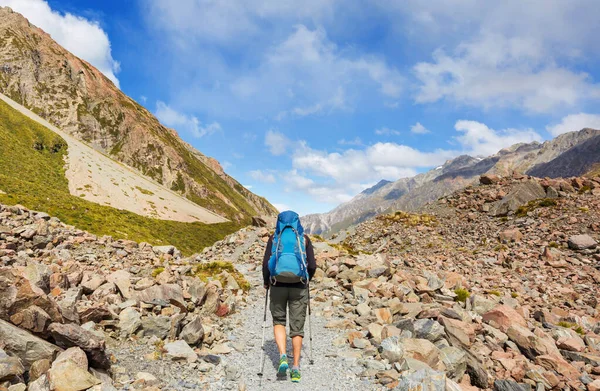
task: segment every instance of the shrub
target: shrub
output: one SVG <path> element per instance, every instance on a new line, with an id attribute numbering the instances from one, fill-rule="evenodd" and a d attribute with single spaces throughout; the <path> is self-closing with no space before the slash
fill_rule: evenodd
<path id="1" fill-rule="evenodd" d="M 221 261 L 215 261 L 211 262 L 198 264 L 193 270 L 193 274 L 205 282 L 217 279 L 224 285 L 226 282 L 222 272 L 226 271 L 232 276 L 243 291 L 249 291 L 251 287 L 250 283 L 245 278 L 242 273 L 237 270 L 232 263 Z"/>
<path id="2" fill-rule="evenodd" d="M 454 292 L 457 296 L 455 299 L 456 301 L 461 302 L 466 302 L 466 301 L 470 296 L 470 292 L 467 290 L 463 288 L 456 288 Z"/>

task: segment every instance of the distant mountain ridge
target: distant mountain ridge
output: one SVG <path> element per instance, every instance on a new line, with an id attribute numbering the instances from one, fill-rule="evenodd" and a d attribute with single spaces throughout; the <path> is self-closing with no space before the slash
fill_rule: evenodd
<path id="1" fill-rule="evenodd" d="M 249 221 L 252 215 L 273 215 L 278 212 L 267 200 L 252 193 L 233 178 L 225 173 L 218 161 L 203 154 L 181 140 L 175 131 L 164 126 L 147 110 L 119 90 L 113 83 L 94 67 L 70 53 L 58 44 L 46 33 L 28 22 L 26 18 L 7 7 L 0 7 L 0 91 L 15 101 L 25 106 L 57 127 L 117 160 L 135 169 L 165 186 L 183 195 L 193 202 L 232 221 Z"/>
<path id="2" fill-rule="evenodd" d="M 362 192 L 351 200 L 340 205 L 327 213 L 306 215 L 301 218 L 307 232 L 314 234 L 330 235 L 367 220 L 381 213 L 396 210 L 414 211 L 426 204 L 476 182 L 481 174 L 494 174 L 505 176 L 516 172 L 539 177 L 566 177 L 583 175 L 600 163 L 600 130 L 586 128 L 579 131 L 566 133 L 543 143 L 520 143 L 504 149 L 492 156 L 483 158 L 475 158 L 464 154 L 448 161 L 442 166 L 411 178 L 403 178 L 394 182 L 382 181 L 373 187 Z"/>

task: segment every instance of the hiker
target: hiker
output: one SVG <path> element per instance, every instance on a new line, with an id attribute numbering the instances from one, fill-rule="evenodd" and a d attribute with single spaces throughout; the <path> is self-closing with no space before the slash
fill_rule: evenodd
<path id="1" fill-rule="evenodd" d="M 280 354 L 280 361 L 277 373 L 279 377 L 285 377 L 289 368 L 286 351 L 286 310 L 289 310 L 289 325 L 293 351 L 293 363 L 290 372 L 292 382 L 299 382 L 301 377 L 299 365 L 308 303 L 310 299 L 309 292 L 309 282 L 312 278 L 316 270 L 316 264 L 313 247 L 309 238 L 304 233 L 298 214 L 292 211 L 285 211 L 278 215 L 275 232 L 269 239 L 266 248 L 263 261 L 263 270 L 264 286 L 270 294 L 270 309 L 273 320 L 274 337 Z"/>

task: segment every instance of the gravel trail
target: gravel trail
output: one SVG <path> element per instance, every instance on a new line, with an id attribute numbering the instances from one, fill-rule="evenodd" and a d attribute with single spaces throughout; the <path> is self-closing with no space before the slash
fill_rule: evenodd
<path id="1" fill-rule="evenodd" d="M 297 384 L 291 383 L 290 379 L 278 380 L 276 374 L 279 358 L 277 347 L 273 338 L 271 313 L 267 310 L 267 326 L 265 334 L 266 354 L 262 384 L 258 375 L 260 365 L 262 332 L 265 298 L 265 291 L 262 287 L 261 270 L 248 271 L 246 265 L 237 265 L 240 270 L 254 286 L 248 300 L 247 304 L 231 321 L 237 325 L 228 336 L 232 343 L 243 349 L 232 352 L 226 357 L 231 375 L 212 384 L 210 390 L 228 389 L 233 390 L 244 389 L 249 391 L 258 390 L 264 391 L 277 390 L 376 390 L 381 388 L 371 382 L 360 379 L 357 375 L 366 369 L 355 359 L 356 353 L 345 347 L 335 347 L 333 341 L 342 335 L 343 331 L 325 328 L 328 321 L 322 314 L 322 309 L 331 303 L 312 301 L 313 365 L 309 365 L 309 338 L 308 317 L 306 322 L 301 364 L 302 381 Z M 287 347 L 290 364 L 292 359 L 291 341 L 288 337 Z M 315 293 L 320 287 L 315 283 L 310 292 Z"/>

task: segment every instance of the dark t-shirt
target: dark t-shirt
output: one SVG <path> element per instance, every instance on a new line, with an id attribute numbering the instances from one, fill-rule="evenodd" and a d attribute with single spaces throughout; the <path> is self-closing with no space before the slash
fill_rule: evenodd
<path id="1" fill-rule="evenodd" d="M 313 278 L 317 267 L 316 262 L 314 255 L 314 251 L 312 243 L 307 235 L 304 235 L 306 242 L 306 252 L 307 268 L 309 275 L 309 281 Z M 269 268 L 268 265 L 272 253 L 273 235 L 271 235 L 269 239 L 266 247 L 264 256 L 263 261 L 263 277 L 265 285 L 271 285 Z M 304 288 L 307 286 L 301 282 L 295 283 L 287 283 L 277 282 L 277 286 Z"/>

